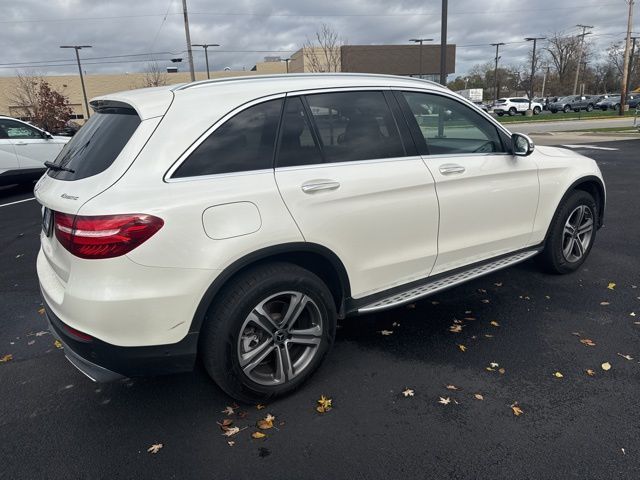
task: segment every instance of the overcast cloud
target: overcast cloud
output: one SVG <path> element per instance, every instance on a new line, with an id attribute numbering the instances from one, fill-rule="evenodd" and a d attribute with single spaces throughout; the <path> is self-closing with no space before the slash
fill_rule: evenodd
<path id="1" fill-rule="evenodd" d="M 50 0 L 46 1 L 30 0 L 9 1 L 0 0 L 0 44 L 4 47 L 0 56 L 0 75 L 14 75 L 16 62 L 42 62 L 38 72 L 49 74 L 69 74 L 77 71 L 72 50 L 60 50 L 57 46 L 65 44 L 90 44 L 92 49 L 82 51 L 83 68 L 88 73 L 117 73 L 142 71 L 150 56 L 111 58 L 94 58 L 158 52 L 154 57 L 164 68 L 172 56 L 187 59 L 181 0 Z M 321 23 L 328 23 L 351 44 L 404 44 L 409 38 L 420 36 L 440 40 L 440 1 L 410 0 L 326 0 L 310 2 L 295 0 L 228 0 L 224 1 L 188 0 L 192 43 L 220 43 L 222 48 L 209 50 L 212 69 L 249 69 L 267 55 L 287 56 L 300 47 L 307 37 L 311 37 Z M 449 2 L 448 42 L 458 44 L 455 76 L 464 73 L 474 64 L 492 61 L 494 54 L 493 42 L 511 43 L 501 50 L 501 62 L 506 65 L 525 62 L 530 47 L 522 38 L 528 36 L 546 36 L 553 32 L 576 33 L 578 23 L 594 25 L 593 34 L 588 38 L 597 51 L 603 52 L 612 41 L 623 40 L 626 29 L 627 3 L 623 0 L 537 0 L 528 2 L 515 0 L 453 0 Z M 194 50 L 196 70 L 205 70 L 203 50 Z M 189 70 L 184 62 L 180 70 Z"/>

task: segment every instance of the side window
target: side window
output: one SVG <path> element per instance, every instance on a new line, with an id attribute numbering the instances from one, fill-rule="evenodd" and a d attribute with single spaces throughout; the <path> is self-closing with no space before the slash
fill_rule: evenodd
<path id="1" fill-rule="evenodd" d="M 282 99 L 268 101 L 248 108 L 234 116 L 219 127 L 195 149 L 173 174 L 173 178 L 187 177 L 267 169 L 273 168 L 273 157 L 278 125 L 281 113 Z"/>
<path id="2" fill-rule="evenodd" d="M 279 167 L 320 164 L 322 161 L 322 156 L 311 132 L 311 127 L 302 102 L 300 97 L 287 97 L 282 122 L 280 135 L 280 139 L 276 164 Z"/>
<path id="3" fill-rule="evenodd" d="M 4 119 L 0 121 L 0 129 L 6 133 L 6 138 L 13 139 L 41 139 L 43 138 L 40 131 L 23 123 L 10 120 Z"/>
<path id="4" fill-rule="evenodd" d="M 422 134 L 430 154 L 453 154 L 505 152 L 497 128 L 485 118 L 462 103 L 447 97 L 427 93 L 409 92 L 401 92 L 419 127 L 413 130 Z"/>
<path id="5" fill-rule="evenodd" d="M 306 97 L 319 135 L 325 160 L 330 163 L 406 156 L 394 118 L 382 92 L 376 91 L 361 91 L 318 94 L 310 95 Z"/>

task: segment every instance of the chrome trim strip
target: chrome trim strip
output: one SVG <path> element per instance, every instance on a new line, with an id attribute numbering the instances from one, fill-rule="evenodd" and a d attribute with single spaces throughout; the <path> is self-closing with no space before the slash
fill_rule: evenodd
<path id="1" fill-rule="evenodd" d="M 365 306 L 358 309 L 358 313 L 365 313 L 383 310 L 402 305 L 416 300 L 453 286 L 458 285 L 479 277 L 511 266 L 521 262 L 537 254 L 538 250 L 528 250 L 504 258 L 453 274 L 393 295 Z"/>

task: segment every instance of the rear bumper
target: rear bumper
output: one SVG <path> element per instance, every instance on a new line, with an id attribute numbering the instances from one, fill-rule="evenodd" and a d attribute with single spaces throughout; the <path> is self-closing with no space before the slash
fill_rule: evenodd
<path id="1" fill-rule="evenodd" d="M 195 362 L 197 350 L 197 332 L 190 333 L 182 340 L 176 344 L 140 347 L 123 347 L 110 344 L 95 338 L 88 340 L 80 340 L 67 331 L 64 324 L 44 301 L 44 306 L 49 326 L 53 334 L 60 339 L 63 345 L 66 358 L 79 370 L 92 380 L 98 382 L 108 382 L 127 377 L 150 376 L 183 372 L 192 370 Z"/>

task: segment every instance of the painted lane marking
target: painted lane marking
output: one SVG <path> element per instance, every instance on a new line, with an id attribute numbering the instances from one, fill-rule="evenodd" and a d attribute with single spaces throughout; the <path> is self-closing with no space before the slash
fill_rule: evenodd
<path id="1" fill-rule="evenodd" d="M 615 151 L 619 150 L 618 148 L 608 147 L 603 147 L 592 145 L 582 144 L 578 144 L 580 145 L 562 145 L 560 146 L 575 149 L 581 148 L 586 149 L 604 150 L 609 151 Z"/>
<path id="2" fill-rule="evenodd" d="M 35 197 L 31 197 L 31 198 L 21 200 L 8 203 L 4 204 L 0 204 L 0 208 L 17 204 L 33 200 L 35 200 Z"/>

